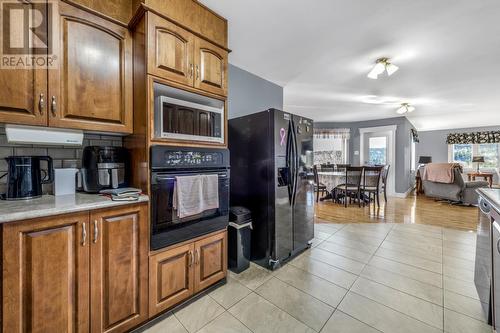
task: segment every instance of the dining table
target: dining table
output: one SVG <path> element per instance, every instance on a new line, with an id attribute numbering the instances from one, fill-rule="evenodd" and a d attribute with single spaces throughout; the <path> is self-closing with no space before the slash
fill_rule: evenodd
<path id="1" fill-rule="evenodd" d="M 338 186 L 346 183 L 346 171 L 318 171 L 318 179 L 320 183 L 326 186 L 326 190 L 330 193 Z M 362 176 L 361 182 L 361 186 L 366 186 L 370 187 L 372 186 L 376 186 L 378 176 L 378 172 L 367 172 L 365 177 Z M 356 176 L 349 176 L 347 184 L 353 184 L 357 183 Z M 366 178 L 366 184 L 363 183 Z"/>

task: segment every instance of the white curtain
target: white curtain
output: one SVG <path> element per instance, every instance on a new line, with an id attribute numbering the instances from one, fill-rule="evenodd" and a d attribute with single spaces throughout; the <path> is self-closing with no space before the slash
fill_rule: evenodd
<path id="1" fill-rule="evenodd" d="M 316 138 L 329 139 L 350 139 L 350 129 L 348 128 L 343 128 L 325 129 L 315 128 L 314 131 L 314 137 Z"/>

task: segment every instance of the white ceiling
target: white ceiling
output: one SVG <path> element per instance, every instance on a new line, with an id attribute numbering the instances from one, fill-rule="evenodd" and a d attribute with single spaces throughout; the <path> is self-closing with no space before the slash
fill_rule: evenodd
<path id="1" fill-rule="evenodd" d="M 407 117 L 420 130 L 500 125 L 500 0 L 494 0 L 275 0 L 200 0 L 229 20 L 229 46 L 233 51 L 230 56 L 230 63 L 285 87 L 285 110 L 310 117 L 317 121 L 356 121 L 395 117 L 398 104 L 408 101 L 418 109 Z M 372 80 L 365 77 L 379 57 L 389 57 L 401 69 L 392 76 Z"/>

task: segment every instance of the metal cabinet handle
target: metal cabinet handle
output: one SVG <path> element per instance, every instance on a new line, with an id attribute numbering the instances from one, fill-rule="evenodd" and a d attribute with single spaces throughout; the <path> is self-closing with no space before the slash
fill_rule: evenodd
<path id="1" fill-rule="evenodd" d="M 51 105 L 51 109 L 53 116 L 56 116 L 57 108 L 56 97 L 54 96 L 52 96 Z"/>
<path id="2" fill-rule="evenodd" d="M 195 264 L 199 264 L 200 262 L 200 252 L 197 248 L 196 253 Z"/>
<path id="3" fill-rule="evenodd" d="M 86 242 L 87 234 L 86 228 L 86 224 L 84 221 L 82 224 L 82 240 L 81 245 L 84 246 L 85 246 Z"/>
<path id="4" fill-rule="evenodd" d="M 189 267 L 191 267 L 193 263 L 194 259 L 194 256 L 192 251 L 189 251 Z"/>
<path id="5" fill-rule="evenodd" d="M 99 235 L 98 222 L 97 220 L 94 220 L 94 238 L 93 242 L 96 243 L 97 243 Z"/>
<path id="6" fill-rule="evenodd" d="M 39 100 L 39 109 L 40 115 L 43 115 L 44 110 L 45 106 L 45 102 L 44 95 L 43 92 L 41 95 L 40 93 Z"/>
<path id="7" fill-rule="evenodd" d="M 194 65 L 192 64 L 190 64 L 190 78 L 193 78 L 194 69 Z"/>
<path id="8" fill-rule="evenodd" d="M 497 241 L 496 246 L 497 246 L 497 250 L 500 254 L 500 237 Z"/>
<path id="9" fill-rule="evenodd" d="M 200 78 L 200 70 L 199 65 L 196 65 L 196 72 L 197 78 L 195 79 L 199 80 Z"/>

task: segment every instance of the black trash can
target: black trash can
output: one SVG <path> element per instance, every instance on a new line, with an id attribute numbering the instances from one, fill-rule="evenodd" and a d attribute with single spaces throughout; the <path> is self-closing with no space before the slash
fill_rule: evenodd
<path id="1" fill-rule="evenodd" d="M 249 267 L 251 252 L 251 236 L 252 224 L 251 213 L 246 207 L 230 207 L 230 219 L 228 231 L 228 265 L 230 270 L 236 273 L 239 273 L 245 270 Z"/>

